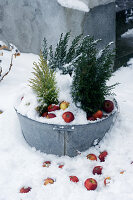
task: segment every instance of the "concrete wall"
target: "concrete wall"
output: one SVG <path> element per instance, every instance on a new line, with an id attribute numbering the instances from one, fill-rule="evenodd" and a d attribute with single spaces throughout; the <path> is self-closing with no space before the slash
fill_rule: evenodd
<path id="1" fill-rule="evenodd" d="M 90 12 L 86 14 L 84 21 L 84 33 L 85 35 L 90 34 L 92 37 L 94 34 L 95 39 L 99 38 L 103 40 L 102 41 L 99 45 L 100 48 L 102 48 L 110 42 L 113 41 L 115 42 L 115 28 L 116 30 L 115 23 L 115 16 L 116 18 L 115 11 L 115 5 L 114 3 L 110 3 L 110 4 L 103 5 L 93 8 Z"/>
<path id="2" fill-rule="evenodd" d="M 23 52 L 28 52 L 39 53 L 39 52 L 44 36 L 46 37 L 49 43 L 54 45 L 56 44 L 60 34 L 71 30 L 73 36 L 81 33 L 94 35 L 96 39 L 100 38 L 104 40 L 101 47 L 111 41 L 115 41 L 115 4 L 111 3 L 104 5 L 98 6 L 92 9 L 87 13 L 76 10 L 65 8 L 59 5 L 56 0 L 20 0 L 22 1 L 14 0 L 0 0 L 0 39 L 6 42 L 10 42 L 14 44 Z"/>
<path id="3" fill-rule="evenodd" d="M 115 2 L 115 0 L 84 0 L 89 2 L 89 8 L 93 8 L 97 6 L 104 5 L 108 4 L 112 2 Z"/>

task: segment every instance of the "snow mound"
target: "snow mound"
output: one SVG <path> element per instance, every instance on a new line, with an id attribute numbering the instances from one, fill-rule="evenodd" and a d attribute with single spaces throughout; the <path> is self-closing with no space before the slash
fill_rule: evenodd
<path id="1" fill-rule="evenodd" d="M 57 1 L 61 6 L 69 8 L 74 9 L 85 12 L 89 12 L 91 7 L 92 8 L 93 8 L 97 6 L 107 4 L 113 2 L 115 2 L 115 0 L 99 0 L 101 1 L 97 0 L 57 0 Z"/>
<path id="2" fill-rule="evenodd" d="M 74 9 L 86 12 L 90 12 L 89 11 L 88 5 L 84 2 L 80 0 L 57 0 L 57 1 L 61 6 Z"/>
<path id="3" fill-rule="evenodd" d="M 129 29 L 129 30 L 120 36 L 123 38 L 133 37 L 133 29 Z"/>

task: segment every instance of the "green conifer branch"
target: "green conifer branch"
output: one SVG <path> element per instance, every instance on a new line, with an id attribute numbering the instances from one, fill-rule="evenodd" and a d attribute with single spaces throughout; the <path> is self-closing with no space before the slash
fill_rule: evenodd
<path id="1" fill-rule="evenodd" d="M 31 86 L 33 90 L 36 94 L 38 98 L 39 103 L 40 101 L 39 112 L 46 110 L 45 109 L 45 107 L 47 107 L 51 104 L 58 103 L 58 90 L 56 86 L 55 76 L 55 72 L 51 69 L 48 67 L 47 62 L 48 61 L 44 60 L 43 54 L 44 53 L 40 52 L 40 56 L 39 61 L 38 63 L 33 63 L 34 65 L 33 70 L 34 68 L 34 72 L 32 72 L 34 76 L 34 78 L 32 78 L 29 80 L 30 86 Z"/>
<path id="2" fill-rule="evenodd" d="M 77 106 L 80 103 L 82 109 L 89 115 L 97 111 L 97 110 L 102 108 L 103 102 L 106 96 L 111 94 L 111 90 L 118 84 L 110 85 L 112 86 L 107 86 L 106 83 L 112 75 L 112 66 L 113 62 L 114 52 L 111 50 L 109 45 L 106 46 L 102 53 L 100 57 L 97 58 L 98 51 L 96 48 L 96 43 L 94 43 L 94 40 L 89 38 L 90 39 L 87 39 L 89 43 L 87 45 L 83 42 L 79 50 L 81 50 L 84 52 L 77 62 L 75 64 L 75 72 L 72 85 L 71 92 L 73 100 Z M 83 51 L 83 47 L 85 44 L 85 50 Z M 90 45 L 90 49 L 87 50 L 87 46 L 89 47 Z"/>

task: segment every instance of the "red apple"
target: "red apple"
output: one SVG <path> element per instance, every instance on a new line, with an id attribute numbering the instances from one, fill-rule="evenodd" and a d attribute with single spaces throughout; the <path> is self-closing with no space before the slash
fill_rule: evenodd
<path id="1" fill-rule="evenodd" d="M 112 111 L 114 108 L 114 103 L 113 102 L 109 100 L 105 100 L 103 104 L 103 110 L 108 113 L 112 112 Z"/>
<path id="2" fill-rule="evenodd" d="M 79 182 L 79 179 L 75 176 L 70 176 L 69 175 L 70 181 L 75 182 Z"/>
<path id="3" fill-rule="evenodd" d="M 57 166 L 62 169 L 64 167 L 63 163 L 62 165 Z"/>
<path id="4" fill-rule="evenodd" d="M 96 174 L 101 175 L 102 173 L 102 171 L 103 167 L 101 166 L 96 166 L 95 168 L 94 166 L 93 172 L 94 176 Z"/>
<path id="5" fill-rule="evenodd" d="M 20 189 L 20 193 L 29 193 L 27 192 L 31 191 L 31 187 L 23 187 Z"/>
<path id="6" fill-rule="evenodd" d="M 53 113 L 50 113 L 46 116 L 49 120 L 51 118 L 55 118 L 57 116 Z"/>
<path id="7" fill-rule="evenodd" d="M 46 186 L 48 184 L 53 184 L 54 182 L 55 181 L 51 178 L 48 178 L 44 180 L 44 185 Z"/>
<path id="8" fill-rule="evenodd" d="M 103 112 L 100 110 L 99 110 L 91 116 L 95 119 L 100 118 L 101 119 L 103 115 Z"/>
<path id="9" fill-rule="evenodd" d="M 85 186 L 87 190 L 95 190 L 97 187 L 97 181 L 95 179 L 91 178 L 87 179 L 86 180 L 84 183 L 84 187 Z"/>
<path id="10" fill-rule="evenodd" d="M 106 177 L 104 180 L 104 184 L 105 186 L 110 183 L 111 178 L 110 177 Z"/>
<path id="11" fill-rule="evenodd" d="M 85 157 L 87 157 L 87 159 L 92 160 L 96 160 L 97 162 L 97 158 L 95 154 L 89 154 Z"/>
<path id="12" fill-rule="evenodd" d="M 51 161 L 45 161 L 42 166 L 45 167 L 49 167 L 51 165 Z"/>
<path id="13" fill-rule="evenodd" d="M 94 121 L 95 121 L 95 118 L 93 116 L 89 116 L 87 119 L 87 120 Z"/>
<path id="14" fill-rule="evenodd" d="M 55 111 L 60 109 L 58 105 L 57 105 L 52 104 L 48 106 L 48 112 L 50 112 Z"/>
<path id="15" fill-rule="evenodd" d="M 68 111 L 68 112 L 63 113 L 62 117 L 66 123 L 69 123 L 73 121 L 74 120 L 74 116 L 73 113 Z"/>
<path id="16" fill-rule="evenodd" d="M 42 115 L 42 117 L 47 117 L 48 113 L 49 112 L 44 112 Z"/>
<path id="17" fill-rule="evenodd" d="M 63 101 L 60 103 L 60 109 L 65 110 L 67 107 L 68 109 L 69 103 L 70 102 Z"/>
<path id="18" fill-rule="evenodd" d="M 101 162 L 104 162 L 105 161 L 105 157 L 108 155 L 107 151 L 102 151 L 104 152 L 101 152 L 98 158 L 99 158 Z"/>

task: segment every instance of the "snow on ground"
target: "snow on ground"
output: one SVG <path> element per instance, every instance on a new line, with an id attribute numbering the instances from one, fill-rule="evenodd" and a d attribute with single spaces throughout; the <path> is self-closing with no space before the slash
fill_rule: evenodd
<path id="1" fill-rule="evenodd" d="M 133 29 L 129 29 L 128 31 L 121 35 L 122 38 L 126 38 L 133 37 Z"/>
<path id="2" fill-rule="evenodd" d="M 89 12 L 89 9 L 87 3 L 86 3 L 81 0 L 57 0 L 57 1 L 61 6 L 74 9 L 86 12 Z"/>
<path id="3" fill-rule="evenodd" d="M 115 2 L 115 0 L 99 0 L 101 1 L 97 0 L 57 0 L 58 3 L 62 6 L 68 8 L 74 9 L 85 12 L 89 12 L 91 7 L 92 8 L 93 8 L 97 6 L 107 4 L 113 2 Z"/>
<path id="4" fill-rule="evenodd" d="M 11 71 L 0 84 L 0 110 L 4 111 L 0 116 L 0 156 L 1 160 L 0 165 L 0 200 L 42 200 L 46 199 L 53 200 L 86 200 L 90 199 L 97 200 L 116 200 L 114 199 L 123 200 L 133 200 L 133 166 L 131 163 L 133 160 L 133 124 L 132 126 L 133 118 L 133 92 L 133 59 L 129 61 L 130 66 L 123 68 L 123 67 L 116 71 L 113 77 L 111 78 L 110 83 L 119 82 L 120 84 L 115 88 L 116 98 L 118 102 L 120 111 L 117 120 L 112 128 L 98 145 L 89 149 L 76 157 L 70 158 L 66 156 L 62 157 L 55 156 L 42 153 L 29 146 L 25 141 L 22 135 L 20 125 L 14 109 L 14 103 L 16 100 L 17 96 L 27 84 L 27 80 L 30 78 L 32 69 L 32 63 L 38 59 L 38 55 L 28 54 L 21 54 L 21 56 L 13 60 L 13 67 Z M 105 162 L 87 160 L 86 155 L 93 152 L 97 157 L 102 150 L 108 150 L 108 155 Z M 91 177 L 96 179 L 98 183 L 98 188 L 94 191 L 87 191 L 84 186 L 84 182 L 86 179 Z M 4 70 L 6 70 L 9 65 L 10 52 L 4 52 L 3 62 Z M 93 167 L 99 165 L 103 166 L 103 175 L 93 175 L 92 173 Z M 20 194 L 19 191 L 22 186 L 29 186 L 33 189 L 28 194 Z M 50 177 L 56 180 L 54 184 L 45 186 L 43 184 L 45 178 Z M 74 175 L 78 177 L 80 181 L 77 183 L 70 182 L 69 177 L 70 175 Z M 104 178 L 109 176 L 111 177 L 111 183 L 105 187 L 103 183 Z M 45 160 L 50 160 L 52 163 L 49 168 L 43 168 L 42 165 Z M 63 163 L 65 168 L 58 168 L 59 163 Z M 126 171 L 123 175 L 119 173 L 124 170 Z"/>

